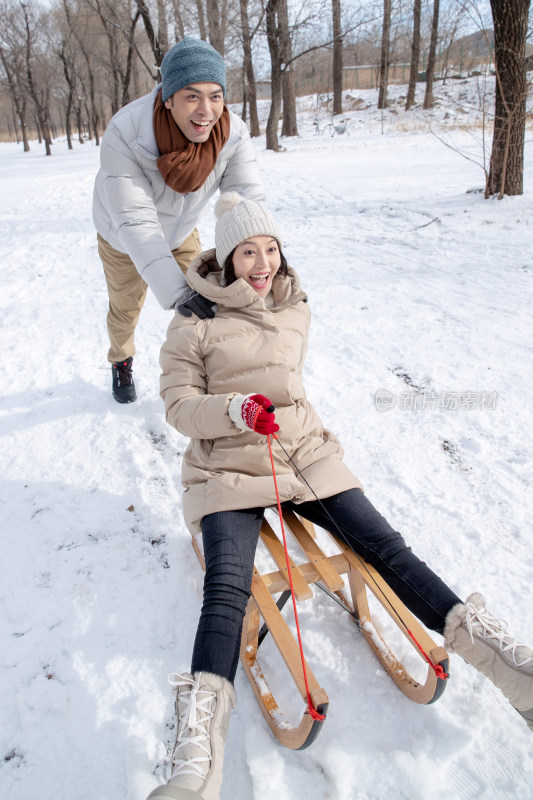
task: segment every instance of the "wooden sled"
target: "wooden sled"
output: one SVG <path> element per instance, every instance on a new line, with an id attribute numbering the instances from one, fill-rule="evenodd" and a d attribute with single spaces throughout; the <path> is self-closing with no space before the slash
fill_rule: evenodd
<path id="1" fill-rule="evenodd" d="M 299 647 L 281 613 L 286 601 L 291 598 L 283 543 L 265 518 L 261 531 L 261 538 L 278 569 L 262 575 L 254 568 L 250 598 L 244 620 L 241 644 L 240 659 L 267 723 L 278 740 L 288 748 L 298 750 L 308 747 L 317 737 L 325 720 L 313 720 L 307 709 L 307 698 Z M 313 597 L 313 586 L 316 585 L 352 614 L 366 640 L 386 671 L 402 692 L 413 701 L 423 704 L 434 703 L 443 693 L 446 681 L 437 676 L 429 663 L 424 683 L 414 680 L 389 648 L 372 623 L 367 590 L 374 596 L 405 636 L 423 661 L 428 663 L 409 634 L 409 630 L 435 666 L 440 665 L 446 674 L 448 670 L 448 654 L 444 648 L 437 646 L 422 626 L 397 597 L 373 567 L 357 556 L 336 536 L 329 534 L 339 552 L 327 556 L 318 545 L 313 525 L 290 511 L 283 511 L 286 534 L 291 533 L 308 560 L 300 565 L 290 564 L 296 601 Z M 258 652 L 262 641 L 269 632 L 272 636 L 306 709 L 297 727 L 289 724 L 270 690 L 258 660 Z M 307 678 L 312 705 L 318 713 L 326 717 L 329 703 L 328 696 L 306 662 Z M 197 542 L 193 539 L 194 548 L 205 570 L 203 555 Z"/>

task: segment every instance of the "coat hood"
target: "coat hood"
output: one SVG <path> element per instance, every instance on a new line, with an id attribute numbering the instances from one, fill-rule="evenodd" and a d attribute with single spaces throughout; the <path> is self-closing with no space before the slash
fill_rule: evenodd
<path id="1" fill-rule="evenodd" d="M 264 301 L 244 279 L 239 278 L 229 286 L 222 286 L 222 271 L 216 259 L 214 247 L 200 254 L 190 265 L 187 272 L 187 281 L 193 289 L 221 307 L 234 308 L 244 308 L 255 305 L 262 306 Z M 276 308 L 283 308 L 294 304 L 299 301 L 307 299 L 307 295 L 302 289 L 298 275 L 292 268 L 288 266 L 288 276 L 276 274 L 272 283 L 272 292 Z"/>

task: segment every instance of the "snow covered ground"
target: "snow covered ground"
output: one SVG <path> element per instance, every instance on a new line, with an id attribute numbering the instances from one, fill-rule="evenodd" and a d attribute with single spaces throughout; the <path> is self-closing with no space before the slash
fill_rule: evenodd
<path id="1" fill-rule="evenodd" d="M 158 391 L 158 352 L 170 318 L 149 295 L 138 329 L 135 371 L 139 401 L 122 408 L 111 398 L 105 322 L 106 294 L 90 214 L 92 188 L 99 151 L 88 143 L 71 152 L 58 140 L 49 159 L 35 142 L 29 155 L 13 144 L 0 144 L 2 273 L 0 441 L 2 534 L 0 594 L 0 796 L 5 800 L 142 800 L 162 778 L 174 719 L 167 673 L 187 668 L 201 601 L 202 574 L 180 515 L 180 456 L 187 442 L 166 424 Z M 425 128 L 420 110 L 376 112 L 375 93 L 351 93 L 364 101 L 344 116 L 350 120 L 347 135 L 315 134 L 315 101 L 302 101 L 301 137 L 284 141 L 285 153 L 266 152 L 263 138 L 255 142 L 270 201 L 285 231 L 285 250 L 309 294 L 314 319 L 306 374 L 308 393 L 330 428 L 341 436 L 348 461 L 375 504 L 461 597 L 477 589 L 520 638 L 532 644 L 532 518 L 533 384 L 531 376 L 533 258 L 533 146 L 526 144 L 525 195 L 500 201 L 482 199 L 483 171 L 464 155 L 481 159 L 481 131 L 466 97 L 474 84 L 445 86 L 431 125 L 451 144 L 447 147 Z M 229 733 L 222 800 L 312 800 L 533 798 L 533 740 L 524 723 L 490 683 L 458 659 L 451 658 L 452 676 L 442 700 L 431 706 L 414 705 L 390 682 L 348 617 L 321 597 L 300 606 L 306 657 L 330 698 L 330 712 L 319 739 L 306 752 L 285 751 L 270 735 L 242 670 L 236 680 L 238 702 Z M 205 246 L 212 246 L 214 218 L 210 210 L 199 225 Z M 451 127 L 466 119 L 475 128 Z"/>

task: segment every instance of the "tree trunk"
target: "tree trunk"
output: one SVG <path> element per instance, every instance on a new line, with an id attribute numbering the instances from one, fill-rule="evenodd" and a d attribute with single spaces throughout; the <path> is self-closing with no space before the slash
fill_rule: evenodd
<path id="1" fill-rule="evenodd" d="M 414 104 L 415 100 L 416 87 L 419 65 L 420 43 L 421 11 L 421 0 L 414 0 L 413 17 L 413 35 L 411 49 L 411 57 L 409 81 L 406 103 L 406 111 Z"/>
<path id="2" fill-rule="evenodd" d="M 68 87 L 67 102 L 65 113 L 65 126 L 68 149 L 73 149 L 72 140 L 71 117 L 73 107 L 74 87 L 74 80 L 71 74 L 69 62 L 66 53 L 66 42 L 63 41 L 58 55 L 62 63 L 66 82 Z"/>
<path id="3" fill-rule="evenodd" d="M 268 0 L 266 10 L 266 25 L 267 37 L 271 60 L 271 106 L 266 128 L 266 148 L 275 151 L 280 151 L 278 137 L 278 126 L 281 108 L 282 94 L 281 66 L 282 62 L 278 31 L 278 13 L 280 0 Z"/>
<path id="4" fill-rule="evenodd" d="M 109 22 L 107 14 L 109 13 L 108 8 L 102 9 L 99 0 L 96 0 L 95 8 L 107 38 L 108 44 L 110 68 L 110 72 L 112 76 L 111 110 L 113 115 L 119 110 L 120 106 L 122 77 L 121 75 L 120 60 L 118 55 L 117 36 L 117 27 Z"/>
<path id="5" fill-rule="evenodd" d="M 257 107 L 257 97 L 255 80 L 252 57 L 252 37 L 250 33 L 248 10 L 248 0 L 240 0 L 240 10 L 242 34 L 243 52 L 243 70 L 245 75 L 246 89 L 246 95 L 249 103 L 250 123 L 250 133 L 252 137 L 260 137 L 260 130 Z"/>
<path id="6" fill-rule="evenodd" d="M 140 13 L 138 10 L 137 12 L 132 20 L 128 36 L 128 49 L 126 63 L 126 68 L 123 77 L 121 103 L 123 108 L 130 100 L 130 96 L 129 89 L 131 80 L 133 63 L 135 29 L 139 18 L 140 18 Z"/>
<path id="7" fill-rule="evenodd" d="M 17 146 L 20 142 L 18 130 L 18 124 L 17 119 L 16 110 L 13 104 L 11 106 L 11 121 L 7 117 L 8 131 L 8 136 L 15 139 Z M 11 123 L 14 126 L 11 129 Z"/>
<path id="8" fill-rule="evenodd" d="M 223 9 L 220 9 L 219 0 L 206 0 L 206 5 L 210 44 L 224 57 L 225 53 L 224 30 L 224 22 Z"/>
<path id="9" fill-rule="evenodd" d="M 37 87 L 32 66 L 32 35 L 27 7 L 22 4 L 26 33 L 25 51 L 26 57 L 26 78 L 28 82 L 29 92 L 34 104 L 37 118 L 38 126 L 45 144 L 45 152 L 47 156 L 51 155 L 50 115 L 49 108 L 50 102 L 49 89 L 48 85 L 42 90 Z"/>
<path id="10" fill-rule="evenodd" d="M 296 101 L 293 72 L 290 66 L 282 72 L 282 95 L 283 115 L 281 136 L 298 136 L 297 118 L 296 109 Z"/>
<path id="11" fill-rule="evenodd" d="M 292 54 L 292 48 L 289 23 L 287 0 L 280 0 L 278 15 L 280 47 L 280 52 L 283 64 L 287 65 L 284 69 L 282 66 L 282 87 L 283 109 L 282 136 L 298 136 L 297 118 L 296 111 L 296 102 L 293 73 L 291 64 Z"/>
<path id="12" fill-rule="evenodd" d="M 247 111 L 248 97 L 245 71 L 243 66 L 241 78 L 242 96 L 242 103 L 241 118 L 246 124 L 247 118 Z"/>
<path id="13" fill-rule="evenodd" d="M 380 80 L 378 100 L 378 108 L 383 109 L 388 106 L 387 95 L 389 64 L 390 37 L 391 17 L 391 0 L 384 0 L 384 13 L 381 46 L 381 60 L 379 82 Z"/>
<path id="14" fill-rule="evenodd" d="M 332 67 L 333 87 L 333 115 L 342 114 L 342 79 L 343 57 L 343 44 L 341 22 L 341 0 L 332 0 L 332 30 L 334 39 L 333 48 L 333 63 Z"/>
<path id="15" fill-rule="evenodd" d="M 27 103 L 24 97 L 21 102 L 21 108 L 19 113 L 19 117 L 21 128 L 21 132 L 23 144 L 23 152 L 30 152 L 30 147 L 28 137 L 27 125 L 26 120 L 26 107 Z"/>
<path id="16" fill-rule="evenodd" d="M 99 146 L 100 142 L 99 135 L 99 118 L 95 98 L 95 84 L 94 75 L 88 54 L 84 50 L 83 53 L 86 61 L 89 84 L 90 115 L 89 119 L 92 127 L 92 132 L 95 139 L 95 145 Z"/>
<path id="17" fill-rule="evenodd" d="M 71 115 L 72 107 L 72 101 L 69 95 L 67 106 L 65 113 L 65 130 L 67 141 L 67 146 L 69 150 L 73 150 L 72 137 Z"/>
<path id="18" fill-rule="evenodd" d="M 0 55 L 8 83 L 9 92 L 11 96 L 17 119 L 15 123 L 17 140 L 18 144 L 18 131 L 17 120 L 20 126 L 24 152 L 28 152 L 30 148 L 28 140 L 26 120 L 26 100 L 18 85 L 18 78 L 14 70 L 12 70 L 3 50 L 0 47 Z"/>
<path id="19" fill-rule="evenodd" d="M 145 29 L 156 64 L 159 67 L 165 54 L 161 47 L 158 35 L 156 36 L 153 24 L 151 19 L 150 12 L 146 4 L 145 0 L 136 0 L 136 3 L 144 24 Z"/>
<path id="20" fill-rule="evenodd" d="M 199 27 L 200 37 L 203 41 L 207 41 L 207 29 L 206 25 L 204 9 L 203 5 L 202 0 L 196 0 L 196 4 L 198 17 L 198 23 Z"/>
<path id="21" fill-rule="evenodd" d="M 461 5 L 459 12 L 456 16 L 450 32 L 446 32 L 443 37 L 448 41 L 444 52 L 444 56 L 441 65 L 441 71 L 443 79 L 443 84 L 447 82 L 450 59 L 450 54 L 456 42 L 457 31 L 461 28 L 464 18 L 468 11 L 468 7 Z"/>
<path id="22" fill-rule="evenodd" d="M 185 31 L 183 19 L 181 11 L 181 0 L 173 0 L 174 20 L 174 37 L 176 41 L 179 41 L 185 37 Z"/>
<path id="23" fill-rule="evenodd" d="M 85 87 L 82 82 L 83 90 L 78 99 L 80 110 L 83 103 L 86 116 L 89 139 L 91 137 L 91 128 L 94 135 L 96 147 L 100 145 L 99 128 L 100 119 L 96 105 L 95 78 L 90 56 L 86 42 L 83 36 L 84 30 L 79 25 L 77 20 L 72 20 L 67 1 L 63 0 L 63 4 L 69 27 L 77 42 L 78 46 L 86 65 L 86 75 L 89 85 L 89 92 L 90 114 L 86 101 L 87 100 Z M 76 106 L 76 111 L 78 126 L 78 130 L 80 130 L 80 115 L 78 115 L 78 106 Z M 139 12 L 142 17 L 142 12 L 139 7 Z M 136 0 L 138 5 L 141 0 Z M 85 140 L 82 136 L 80 141 Z"/>
<path id="24" fill-rule="evenodd" d="M 78 132 L 78 139 L 80 144 L 84 144 L 84 136 L 82 116 L 82 108 L 81 104 L 77 104 L 75 109 L 76 121 Z"/>
<path id="25" fill-rule="evenodd" d="M 501 198 L 505 195 L 521 195 L 523 191 L 524 145 L 527 89 L 525 67 L 525 48 L 527 35 L 530 0 L 490 0 L 494 25 L 494 53 L 496 76 L 495 116 L 491 156 L 485 196 L 496 194 Z"/>
<path id="26" fill-rule="evenodd" d="M 439 14 L 439 10 L 440 0 L 434 0 L 433 15 L 431 32 L 430 45 L 426 70 L 426 87 L 423 107 L 426 109 L 432 108 L 434 103 L 433 92 L 433 86 L 438 38 Z"/>
<path id="27" fill-rule="evenodd" d="M 158 22 L 158 38 L 159 46 L 163 53 L 167 52 L 169 48 L 168 33 L 168 26 L 166 10 L 166 6 L 164 0 L 157 0 Z"/>

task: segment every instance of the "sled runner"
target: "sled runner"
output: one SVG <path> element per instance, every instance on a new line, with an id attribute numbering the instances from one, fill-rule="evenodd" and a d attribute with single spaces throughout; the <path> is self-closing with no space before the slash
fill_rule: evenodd
<path id="1" fill-rule="evenodd" d="M 318 545 L 313 525 L 290 511 L 283 511 L 285 531 L 289 531 L 308 561 L 297 565 L 289 561 L 296 601 L 313 597 L 313 589 L 316 585 L 350 613 L 385 670 L 400 689 L 413 701 L 423 704 L 435 702 L 444 690 L 446 681 L 436 674 L 446 674 L 448 667 L 448 655 L 445 649 L 436 645 L 423 627 L 413 616 L 374 569 L 329 532 L 338 552 L 328 556 Z M 329 703 L 328 696 L 306 662 L 307 683 L 312 706 L 323 719 L 314 719 L 307 708 L 296 728 L 287 722 L 269 687 L 258 659 L 261 644 L 266 635 L 271 635 L 304 702 L 308 701 L 299 647 L 281 612 L 290 594 L 284 548 L 276 532 L 265 518 L 261 531 L 261 539 L 278 570 L 262 574 L 254 567 L 251 591 L 243 626 L 240 659 L 269 727 L 282 744 L 291 749 L 304 749 L 316 739 L 326 716 Z M 424 683 L 414 680 L 390 649 L 372 623 L 367 590 L 376 599 L 405 636 L 417 653 L 428 665 Z M 201 564 L 205 568 L 202 551 L 194 538 L 193 543 Z"/>

